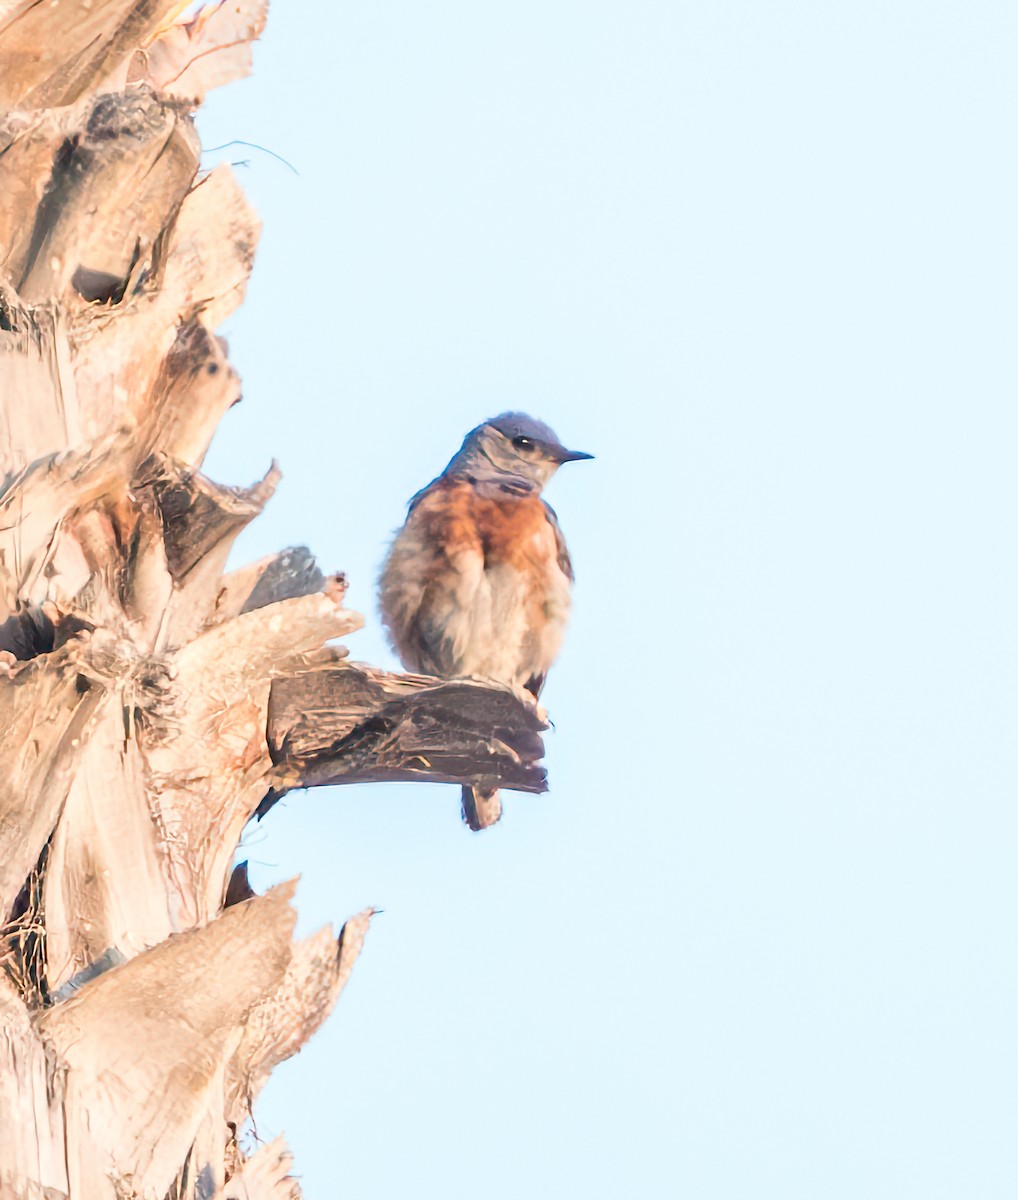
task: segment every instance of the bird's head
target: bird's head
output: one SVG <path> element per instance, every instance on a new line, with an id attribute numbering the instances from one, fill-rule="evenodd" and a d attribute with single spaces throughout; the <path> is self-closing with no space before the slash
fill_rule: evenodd
<path id="1" fill-rule="evenodd" d="M 468 476 L 482 483 L 497 483 L 520 492 L 541 491 L 562 463 L 593 458 L 592 454 L 566 449 L 549 426 L 524 413 L 506 412 L 490 419 L 468 433 L 461 448 L 446 469 L 446 474 Z"/>

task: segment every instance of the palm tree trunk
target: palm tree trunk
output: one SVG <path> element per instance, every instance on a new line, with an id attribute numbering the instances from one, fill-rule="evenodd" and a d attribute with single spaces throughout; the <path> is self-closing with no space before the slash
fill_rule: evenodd
<path id="1" fill-rule="evenodd" d="M 245 824 L 292 788 L 346 782 L 492 779 L 532 792 L 544 788 L 539 713 L 511 692 L 479 683 L 394 675 L 348 661 L 332 640 L 355 632 L 363 619 L 343 606 L 344 579 L 323 574 L 302 547 L 226 573 L 232 541 L 269 500 L 279 475 L 275 465 L 249 489 L 224 487 L 199 471 L 221 415 L 239 398 L 239 381 L 214 330 L 242 301 L 259 227 L 229 168 L 203 173 L 192 115 L 205 91 L 245 74 L 267 7 L 259 0 L 215 4 L 180 24 L 180 0 L 0 0 L 0 372 L 0 1182 L 4 1200 L 297 1196 L 288 1151 L 278 1139 L 246 1159 L 236 1137 L 273 1066 L 295 1053 L 330 1012 L 359 954 L 371 912 L 296 943 L 290 883 L 256 897 L 233 859 Z"/>

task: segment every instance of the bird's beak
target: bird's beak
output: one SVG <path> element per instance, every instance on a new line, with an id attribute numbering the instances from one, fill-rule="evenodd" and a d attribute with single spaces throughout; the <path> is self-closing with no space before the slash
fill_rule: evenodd
<path id="1" fill-rule="evenodd" d="M 594 458 L 593 455 L 585 452 L 569 450 L 562 446 L 554 447 L 553 456 L 559 464 L 572 461 L 589 460 Z"/>

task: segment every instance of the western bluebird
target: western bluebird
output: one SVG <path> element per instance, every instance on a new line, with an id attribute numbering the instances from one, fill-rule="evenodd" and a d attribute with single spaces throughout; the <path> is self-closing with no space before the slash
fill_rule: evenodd
<path id="1" fill-rule="evenodd" d="M 553 510 L 540 498 L 543 487 L 562 463 L 594 456 L 564 448 L 550 427 L 522 413 L 506 412 L 474 428 L 441 474 L 411 499 L 406 522 L 393 541 L 379 581 L 379 607 L 395 648 L 407 670 L 446 677 L 479 676 L 528 689 L 536 698 L 559 651 L 568 614 L 573 573 L 566 545 Z M 463 819 L 475 831 L 495 823 L 501 815 L 501 801 L 495 787 L 463 787 Z"/>

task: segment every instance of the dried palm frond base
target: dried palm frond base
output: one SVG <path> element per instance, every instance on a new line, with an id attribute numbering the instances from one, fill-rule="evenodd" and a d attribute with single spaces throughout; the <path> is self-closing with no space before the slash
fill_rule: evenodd
<path id="1" fill-rule="evenodd" d="M 62 5 L 0 0 L 0 269 L 0 1140 L 0 1195 L 6 1200 L 265 1199 L 297 1196 L 288 1150 L 278 1141 L 247 1155 L 236 1140 L 271 1069 L 299 1049 L 332 1009 L 359 953 L 371 912 L 296 942 L 290 884 L 256 896 L 232 864 L 245 824 L 290 788 L 355 781 L 496 779 L 513 788 L 542 791 L 541 714 L 505 688 L 390 674 L 349 662 L 333 641 L 356 632 L 362 618 L 344 607 L 342 577 L 324 575 L 302 547 L 226 573 L 233 540 L 268 502 L 280 474 L 274 465 L 252 488 L 223 487 L 200 469 L 219 419 L 239 397 L 239 382 L 215 330 L 242 300 L 259 226 L 227 167 L 202 174 L 192 112 L 206 90 L 244 74 L 265 16 L 264 0 L 233 0 L 180 20 L 181 0 L 90 0 L 68 17 Z"/>

